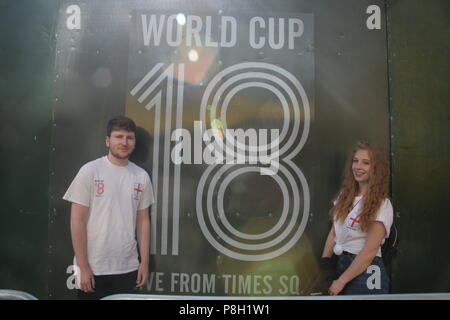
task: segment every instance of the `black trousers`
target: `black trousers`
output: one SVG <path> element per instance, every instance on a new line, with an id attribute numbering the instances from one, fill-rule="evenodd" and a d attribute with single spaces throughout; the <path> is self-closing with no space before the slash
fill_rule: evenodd
<path id="1" fill-rule="evenodd" d="M 95 288 L 93 293 L 87 293 L 81 290 L 77 290 L 78 298 L 80 300 L 97 300 L 110 295 L 119 294 L 132 293 L 136 290 L 137 270 L 129 273 L 124 274 L 112 275 L 108 275 L 94 276 L 95 284 Z"/>

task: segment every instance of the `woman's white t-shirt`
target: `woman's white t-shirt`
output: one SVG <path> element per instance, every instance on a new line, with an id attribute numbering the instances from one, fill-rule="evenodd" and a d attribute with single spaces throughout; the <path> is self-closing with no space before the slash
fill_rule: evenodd
<path id="1" fill-rule="evenodd" d="M 362 232 L 360 224 L 359 215 L 362 208 L 363 200 L 361 196 L 358 196 L 354 198 L 353 208 L 344 220 L 339 221 L 335 219 L 333 224 L 335 233 L 335 243 L 343 249 L 341 250 L 354 254 L 358 254 L 364 247 L 367 237 L 367 232 Z M 384 244 L 385 239 L 389 237 L 390 229 L 393 222 L 393 208 L 389 199 L 385 199 L 381 205 L 376 216 L 375 221 L 383 222 L 386 232 L 385 237 L 381 244 Z M 376 256 L 381 257 L 381 246 L 379 246 Z"/>

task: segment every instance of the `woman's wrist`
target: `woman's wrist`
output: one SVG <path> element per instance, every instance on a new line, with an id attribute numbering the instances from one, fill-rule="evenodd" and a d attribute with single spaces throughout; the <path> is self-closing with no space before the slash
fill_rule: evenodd
<path id="1" fill-rule="evenodd" d="M 338 282 L 343 286 L 345 286 L 348 282 L 343 275 L 337 279 L 335 280 Z"/>

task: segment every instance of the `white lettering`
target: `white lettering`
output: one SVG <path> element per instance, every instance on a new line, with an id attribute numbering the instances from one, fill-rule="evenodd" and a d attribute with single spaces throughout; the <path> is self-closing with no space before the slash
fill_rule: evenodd
<path id="1" fill-rule="evenodd" d="M 280 277 L 280 284 L 282 288 L 279 291 L 280 294 L 288 294 L 290 295 L 299 294 L 300 286 L 300 280 L 298 276 L 293 276 L 289 277 L 286 275 L 284 275 Z"/>
<path id="2" fill-rule="evenodd" d="M 202 131 L 202 121 L 194 121 L 194 143 L 193 160 L 192 157 L 192 141 L 190 132 L 186 129 L 180 128 L 173 131 L 171 135 L 171 139 L 175 144 L 171 152 L 171 159 L 174 164 L 200 164 L 204 163 L 209 165 L 214 164 L 257 164 L 270 165 L 270 168 L 262 168 L 261 173 L 267 175 L 272 175 L 277 173 L 279 166 L 279 150 L 277 145 L 271 148 L 267 147 L 268 140 L 268 129 L 261 129 L 257 130 L 251 128 L 246 130 L 240 129 L 226 129 L 223 136 L 221 129 L 214 128 Z M 273 141 L 277 141 L 279 137 L 279 129 L 270 129 L 271 135 L 271 139 L 269 145 Z M 255 148 L 251 151 L 249 147 Z M 202 141 L 205 145 L 204 149 Z"/>
<path id="3" fill-rule="evenodd" d="M 282 49 L 285 45 L 287 40 L 288 48 L 292 50 L 295 48 L 295 39 L 301 37 L 304 32 L 304 25 L 302 20 L 295 18 L 291 18 L 287 19 L 287 24 L 285 18 L 280 18 L 276 19 L 272 17 L 268 18 L 267 29 L 266 28 L 266 21 L 260 17 L 254 17 L 250 19 L 249 32 L 249 43 L 252 48 L 257 49 L 263 48 L 266 44 L 266 40 L 269 47 L 276 50 Z"/>
<path id="4" fill-rule="evenodd" d="M 68 278 L 66 282 L 66 285 L 69 290 L 78 289 L 80 288 L 79 267 L 75 265 L 71 265 L 67 267 L 66 273 L 71 274 Z"/>
<path id="5" fill-rule="evenodd" d="M 178 279 L 180 275 L 179 273 L 172 273 L 171 276 L 171 292 L 174 292 L 175 290 L 175 286 L 178 285 L 179 282 Z"/>
<path id="6" fill-rule="evenodd" d="M 191 136 L 188 130 L 182 128 L 173 131 L 171 137 L 171 141 L 176 141 L 177 143 L 173 148 L 171 154 L 171 159 L 174 164 L 178 165 L 182 163 L 187 164 L 191 164 Z"/>
<path id="7" fill-rule="evenodd" d="M 261 36 L 259 38 L 257 43 L 257 41 L 255 37 L 257 36 L 256 25 L 257 21 L 259 23 L 260 27 L 261 28 L 265 28 L 265 21 L 260 17 L 253 17 L 250 21 L 249 39 L 250 45 L 252 48 L 256 49 L 260 49 L 264 46 L 265 42 L 265 38 Z"/>
<path id="8" fill-rule="evenodd" d="M 230 141 L 231 141 L 233 145 L 235 141 L 244 145 L 251 146 L 258 146 L 258 139 L 257 134 L 255 129 L 248 129 L 245 131 L 242 129 L 231 129 L 227 131 L 227 137 L 231 137 Z M 236 163 L 239 164 L 246 164 L 246 153 L 242 151 L 242 150 L 238 148 L 236 154 L 237 152 Z M 248 164 L 256 164 L 255 157 L 251 157 L 251 152 L 249 152 L 250 156 L 247 158 L 249 159 Z M 248 144 L 245 143 L 247 138 L 249 142 Z"/>
<path id="9" fill-rule="evenodd" d="M 376 5 L 372 5 L 367 8 L 366 12 L 367 14 L 371 14 L 368 18 L 366 24 L 368 29 L 371 30 L 377 29 L 381 29 L 381 10 L 379 6 Z"/>
<path id="10" fill-rule="evenodd" d="M 294 44 L 295 38 L 298 38 L 302 36 L 304 31 L 304 25 L 302 20 L 293 18 L 295 19 L 289 19 L 289 28 L 288 33 L 289 37 L 288 44 L 289 49 L 294 49 Z M 297 31 L 295 28 L 297 25 Z"/>
<path id="11" fill-rule="evenodd" d="M 217 129 L 209 129 L 204 132 L 203 136 L 203 140 L 207 143 L 203 153 L 203 159 L 205 163 L 210 165 L 213 164 L 219 164 L 223 163 L 223 156 L 222 152 L 223 148 L 221 148 L 222 144 L 221 142 L 222 140 L 217 133 Z M 214 141 L 210 141 L 210 137 L 214 137 Z"/>
<path id="12" fill-rule="evenodd" d="M 147 282 L 147 287 L 146 285 L 147 290 L 152 290 L 158 291 L 160 292 L 165 290 L 161 287 L 161 286 L 163 282 L 162 276 L 163 278 L 164 274 L 165 273 L 159 272 L 150 272 Z"/>
<path id="13" fill-rule="evenodd" d="M 206 27 L 205 34 L 205 46 L 210 47 L 218 47 L 218 43 L 213 41 L 212 40 L 212 25 L 211 16 L 207 16 L 206 19 L 206 24 L 205 29 Z"/>
<path id="14" fill-rule="evenodd" d="M 66 19 L 66 25 L 69 30 L 80 30 L 81 28 L 81 10 L 79 6 L 77 5 L 71 5 L 67 7 L 66 12 L 66 13 L 71 15 Z"/>
<path id="15" fill-rule="evenodd" d="M 182 315 L 206 315 L 207 319 L 208 318 L 211 316 L 214 309 L 214 307 L 203 307 L 199 306 L 195 307 L 193 306 L 189 306 L 189 304 L 186 304 L 185 308 L 184 306 L 180 307 L 179 314 Z"/>
<path id="16" fill-rule="evenodd" d="M 296 275 L 282 275 L 278 278 L 274 278 L 269 275 L 260 275 L 258 274 L 248 275 L 224 274 L 220 276 L 225 294 L 238 295 L 269 295 L 273 294 L 274 289 L 273 285 L 278 285 L 277 294 L 284 295 L 298 295 L 300 288 L 300 278 Z M 216 293 L 216 283 L 217 275 L 213 274 L 190 273 L 171 273 L 170 278 L 170 284 L 164 285 L 164 278 L 165 274 L 162 272 L 150 272 L 146 290 L 151 291 L 164 292 L 166 287 L 170 286 L 170 292 L 175 293 L 212 294 Z M 76 284 L 74 276 L 78 274 L 76 273 L 70 276 L 67 281 L 67 285 L 69 289 L 79 288 Z M 75 271 L 76 266 L 69 266 L 66 273 L 71 273 Z M 377 288 L 380 284 L 376 284 Z"/>
<path id="17" fill-rule="evenodd" d="M 160 44 L 162 33 L 163 26 L 165 19 L 165 15 L 160 15 L 159 23 L 159 27 L 157 24 L 157 15 L 152 14 L 148 23 L 147 22 L 147 15 L 142 14 L 144 15 L 141 16 L 142 21 L 143 33 L 143 37 L 144 45 L 149 47 L 152 36 L 153 35 L 154 40 L 153 44 L 157 46 Z"/>
<path id="18" fill-rule="evenodd" d="M 202 134 L 203 128 L 203 123 L 199 121 L 195 121 L 194 124 L 194 164 L 202 164 L 202 151 L 201 153 L 203 142 Z"/>
<path id="19" fill-rule="evenodd" d="M 216 277 L 215 275 L 203 274 L 193 273 L 195 274 L 179 273 L 171 273 L 171 292 L 190 293 L 200 293 L 204 294 L 209 293 L 215 293 L 215 281 Z"/>
<path id="20" fill-rule="evenodd" d="M 167 20 L 167 32 L 166 36 L 168 45 L 173 47 L 180 46 L 182 41 L 182 26 L 178 21 L 179 19 L 177 15 L 170 15 Z M 175 39 L 173 39 L 173 28 L 174 24 L 176 26 Z"/>
<path id="21" fill-rule="evenodd" d="M 224 281 L 224 286 L 225 294 L 250 294 L 254 295 L 263 294 L 271 294 L 272 290 L 271 282 L 272 278 L 271 276 L 253 275 L 235 275 L 224 274 L 222 277 Z"/>
<path id="22" fill-rule="evenodd" d="M 206 16 L 202 17 L 195 15 L 181 15 L 183 19 L 180 18 L 180 14 L 164 15 L 149 14 L 151 15 L 141 14 L 143 42 L 144 46 L 158 46 L 162 44 L 161 41 L 165 41 L 169 47 L 180 47 L 183 43 L 188 47 L 206 47 L 215 48 L 220 47 L 227 48 L 237 46 L 238 23 L 236 18 L 231 16 Z M 250 18 L 249 25 L 249 32 L 248 37 L 250 48 L 260 49 L 266 46 L 276 50 L 284 48 L 295 49 L 295 41 L 303 35 L 304 31 L 304 24 L 302 20 L 297 18 L 274 18 L 276 17 L 263 18 L 259 16 Z M 80 12 L 78 6 L 74 6 L 72 16 L 68 18 L 67 23 L 68 28 L 80 28 Z M 368 22 L 373 20 L 369 17 Z"/>
<path id="23" fill-rule="evenodd" d="M 367 274 L 373 274 L 366 280 L 367 288 L 370 290 L 377 289 L 381 289 L 381 271 L 379 266 L 375 265 L 372 265 L 367 268 Z"/>
<path id="24" fill-rule="evenodd" d="M 268 40 L 269 44 L 272 49 L 281 49 L 284 45 L 284 18 L 279 18 L 278 20 L 278 24 L 279 25 L 275 26 L 275 19 L 273 18 L 269 18 L 269 38 Z M 275 33 L 276 27 L 278 30 L 278 43 L 275 42 Z"/>
<path id="25" fill-rule="evenodd" d="M 186 42 L 187 46 L 202 46 L 199 33 L 202 27 L 202 21 L 200 17 L 198 16 L 194 16 L 188 15 L 187 17 L 186 30 Z M 194 45 L 192 40 L 194 38 L 195 43 Z"/>
<path id="26" fill-rule="evenodd" d="M 222 29 L 221 32 L 221 47 L 232 47 L 236 45 L 237 37 L 237 22 L 235 18 L 233 17 L 227 16 L 223 16 L 221 20 Z M 227 34 L 230 34 L 230 37 L 229 41 L 227 41 Z M 231 29 L 228 29 L 228 25 L 229 27 Z"/>

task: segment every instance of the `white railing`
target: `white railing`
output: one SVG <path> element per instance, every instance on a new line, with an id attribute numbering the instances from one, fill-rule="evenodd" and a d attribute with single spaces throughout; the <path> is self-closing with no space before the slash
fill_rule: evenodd
<path id="1" fill-rule="evenodd" d="M 112 295 L 102 298 L 102 300 L 214 300 L 218 301 L 223 300 L 290 300 L 450 300 L 450 293 L 418 293 L 416 294 L 397 294 L 375 295 L 358 295 L 336 296 L 285 296 L 263 297 L 247 297 L 225 296 L 200 296 L 178 295 L 159 295 L 137 294 L 120 294 Z M 14 290 L 0 290 L 0 300 L 38 300 L 36 297 L 26 292 Z"/>
<path id="2" fill-rule="evenodd" d="M 374 295 L 358 295 L 336 296 L 287 296 L 265 297 L 244 297 L 222 296 L 198 296 L 176 295 L 157 295 L 135 294 L 118 294 L 105 297 L 101 300 L 450 300 L 450 293 L 425 293 L 421 294 L 396 294 Z"/>
<path id="3" fill-rule="evenodd" d="M 0 300 L 38 300 L 37 298 L 30 294 L 22 291 L 12 290 L 0 290 Z"/>

